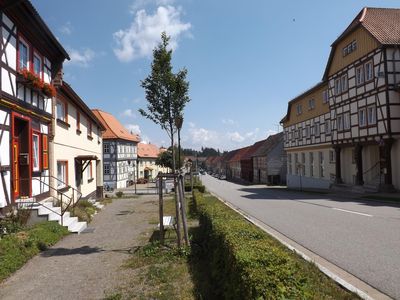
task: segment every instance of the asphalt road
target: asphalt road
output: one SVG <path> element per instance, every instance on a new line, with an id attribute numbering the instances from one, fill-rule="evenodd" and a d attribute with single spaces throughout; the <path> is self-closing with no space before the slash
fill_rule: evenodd
<path id="1" fill-rule="evenodd" d="M 246 186 L 214 178 L 205 174 L 201 179 L 206 186 L 208 190 L 283 234 L 298 243 L 369 284 L 384 293 L 396 299 L 400 299 L 400 205 L 367 200 L 349 199 L 327 195 L 313 194 L 290 191 L 284 189 L 268 188 L 264 185 L 256 185 Z"/>

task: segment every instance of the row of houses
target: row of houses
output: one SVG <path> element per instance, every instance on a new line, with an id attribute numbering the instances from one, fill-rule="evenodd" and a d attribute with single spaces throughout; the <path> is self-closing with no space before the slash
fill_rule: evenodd
<path id="1" fill-rule="evenodd" d="M 8 207 L 21 201 L 37 202 L 50 199 L 75 199 L 94 197 L 102 197 L 103 187 L 120 188 L 126 187 L 139 177 L 154 177 L 160 169 L 154 167 L 154 162 L 158 154 L 153 145 L 140 144 L 140 137 L 129 132 L 114 116 L 98 109 L 91 110 L 67 82 L 63 78 L 63 62 L 70 59 L 67 52 L 47 26 L 29 0 L 1 1 L 0 22 L 0 58 L 0 192 L 0 215 Z"/>
<path id="2" fill-rule="evenodd" d="M 238 180 L 253 183 L 276 184 L 285 184 L 286 180 L 286 157 L 283 145 L 283 133 L 279 133 L 274 135 L 270 135 L 267 139 L 261 140 L 250 146 L 234 150 L 227 152 L 220 156 L 209 157 L 204 163 L 207 170 L 225 176 L 230 180 Z"/>
<path id="3" fill-rule="evenodd" d="M 337 186 L 364 191 L 371 191 L 400 189 L 400 167 L 398 158 L 400 153 L 400 9 L 364 8 L 332 44 L 329 58 L 321 82 L 290 101 L 286 115 L 281 122 L 284 128 L 284 147 L 287 154 L 287 183 L 289 187 L 328 188 Z"/>

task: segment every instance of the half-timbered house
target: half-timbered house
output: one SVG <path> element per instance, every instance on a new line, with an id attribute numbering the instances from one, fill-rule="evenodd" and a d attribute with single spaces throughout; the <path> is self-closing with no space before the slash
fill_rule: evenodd
<path id="1" fill-rule="evenodd" d="M 398 159 L 400 152 L 400 100 L 399 96 L 400 68 L 400 9 L 370 8 L 364 8 L 332 45 L 330 55 L 323 78 L 329 82 L 329 93 L 330 115 L 333 121 L 332 136 L 332 143 L 335 150 L 335 182 L 377 189 L 385 189 L 400 188 L 400 164 Z"/>
<path id="2" fill-rule="evenodd" d="M 156 145 L 147 143 L 139 143 L 138 145 L 137 170 L 137 174 L 136 178 L 141 179 L 151 180 L 155 179 L 159 172 L 164 173 L 168 173 L 170 172 L 169 168 L 161 166 L 156 163 L 157 158 L 162 152 L 167 151 L 165 148 L 160 148 Z"/>
<path id="3" fill-rule="evenodd" d="M 54 83 L 56 76 L 61 69 L 63 61 L 69 58 L 67 53 L 54 36 L 29 1 L 4 1 L 0 2 L 1 9 L 0 14 L 0 43 L 1 61 L 0 82 L 1 86 L 0 107 L 0 210 L 22 198 L 37 199 L 44 198 L 49 192 L 50 185 L 49 160 L 50 153 L 49 142 L 53 134 L 51 126 L 52 114 L 52 99 L 55 95 Z"/>
<path id="4" fill-rule="evenodd" d="M 104 186 L 106 190 L 120 188 L 124 188 L 130 185 L 135 179 L 137 165 L 137 147 L 139 140 L 139 136 L 131 133 L 111 114 L 97 109 L 92 109 L 94 114 L 104 127 L 106 129 L 103 133 L 103 176 Z"/>

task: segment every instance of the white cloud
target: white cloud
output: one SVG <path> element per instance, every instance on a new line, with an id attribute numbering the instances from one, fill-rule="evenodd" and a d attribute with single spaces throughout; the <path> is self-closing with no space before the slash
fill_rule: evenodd
<path id="1" fill-rule="evenodd" d="M 61 26 L 59 30 L 62 34 L 67 35 L 71 35 L 73 30 L 73 28 L 71 22 L 67 21 L 69 22 L 67 22 L 62 26 Z"/>
<path id="2" fill-rule="evenodd" d="M 151 5 L 162 6 L 170 5 L 174 3 L 176 1 L 174 0 L 136 0 L 131 6 L 131 12 L 134 14 L 137 10 L 145 8 Z"/>
<path id="3" fill-rule="evenodd" d="M 122 118 L 123 117 L 132 118 L 136 118 L 136 116 L 133 110 L 131 109 L 127 109 L 125 110 L 121 113 Z"/>
<path id="4" fill-rule="evenodd" d="M 227 135 L 230 140 L 230 141 L 234 142 L 239 143 L 243 142 L 246 138 L 242 136 L 239 132 L 235 131 L 237 132 L 229 132 Z"/>
<path id="5" fill-rule="evenodd" d="M 132 134 L 136 134 L 141 135 L 141 130 L 139 126 L 140 125 L 132 124 L 125 124 L 125 126 L 124 126 L 128 131 L 134 133 Z"/>
<path id="6" fill-rule="evenodd" d="M 165 31 L 171 37 L 169 45 L 171 49 L 176 49 L 178 46 L 178 40 L 181 35 L 189 30 L 192 24 L 181 21 L 182 10 L 171 6 L 159 6 L 153 15 L 149 14 L 143 9 L 136 12 L 134 20 L 129 28 L 124 30 L 120 30 L 114 33 L 114 38 L 118 47 L 113 50 L 118 59 L 123 62 L 129 62 L 135 59 L 151 56 L 153 49 L 159 44 L 161 32 Z"/>
<path id="7" fill-rule="evenodd" d="M 278 133 L 278 131 L 270 129 L 266 131 L 268 132 L 266 134 L 267 138 L 268 136 L 273 135 Z"/>
<path id="8" fill-rule="evenodd" d="M 95 58 L 96 54 L 92 49 L 86 48 L 80 51 L 75 49 L 69 48 L 68 51 L 70 57 L 70 61 L 66 61 L 66 64 L 73 65 L 75 65 L 83 67 L 88 67 L 90 62 Z"/>
<path id="9" fill-rule="evenodd" d="M 203 128 L 200 128 L 192 127 L 188 130 L 190 137 L 191 141 L 193 145 L 213 145 L 213 146 L 218 143 L 218 136 L 217 132 Z"/>

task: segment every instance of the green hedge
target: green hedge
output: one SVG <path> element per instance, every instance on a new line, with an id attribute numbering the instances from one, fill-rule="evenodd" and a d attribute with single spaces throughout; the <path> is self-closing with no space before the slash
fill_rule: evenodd
<path id="1" fill-rule="evenodd" d="M 205 191 L 205 186 L 201 184 L 195 184 L 193 187 L 194 190 L 198 190 L 200 193 L 204 193 Z M 190 192 L 191 190 L 191 185 L 189 184 L 185 184 L 185 192 Z"/>
<path id="2" fill-rule="evenodd" d="M 0 240 L 0 282 L 14 272 L 20 268 L 31 258 L 48 247 L 55 244 L 58 241 L 64 236 L 68 234 L 68 230 L 60 225 L 56 222 L 45 222 L 36 225 L 24 231 L 6 236 Z"/>
<path id="3" fill-rule="evenodd" d="M 247 221 L 240 215 L 213 197 L 195 191 L 195 199 L 198 209 L 200 225 L 200 242 L 204 256 L 207 257 L 207 261 L 213 293 L 216 299 L 354 299 L 356 296 L 344 290 L 318 270 L 314 265 L 305 261 L 260 229 Z"/>

